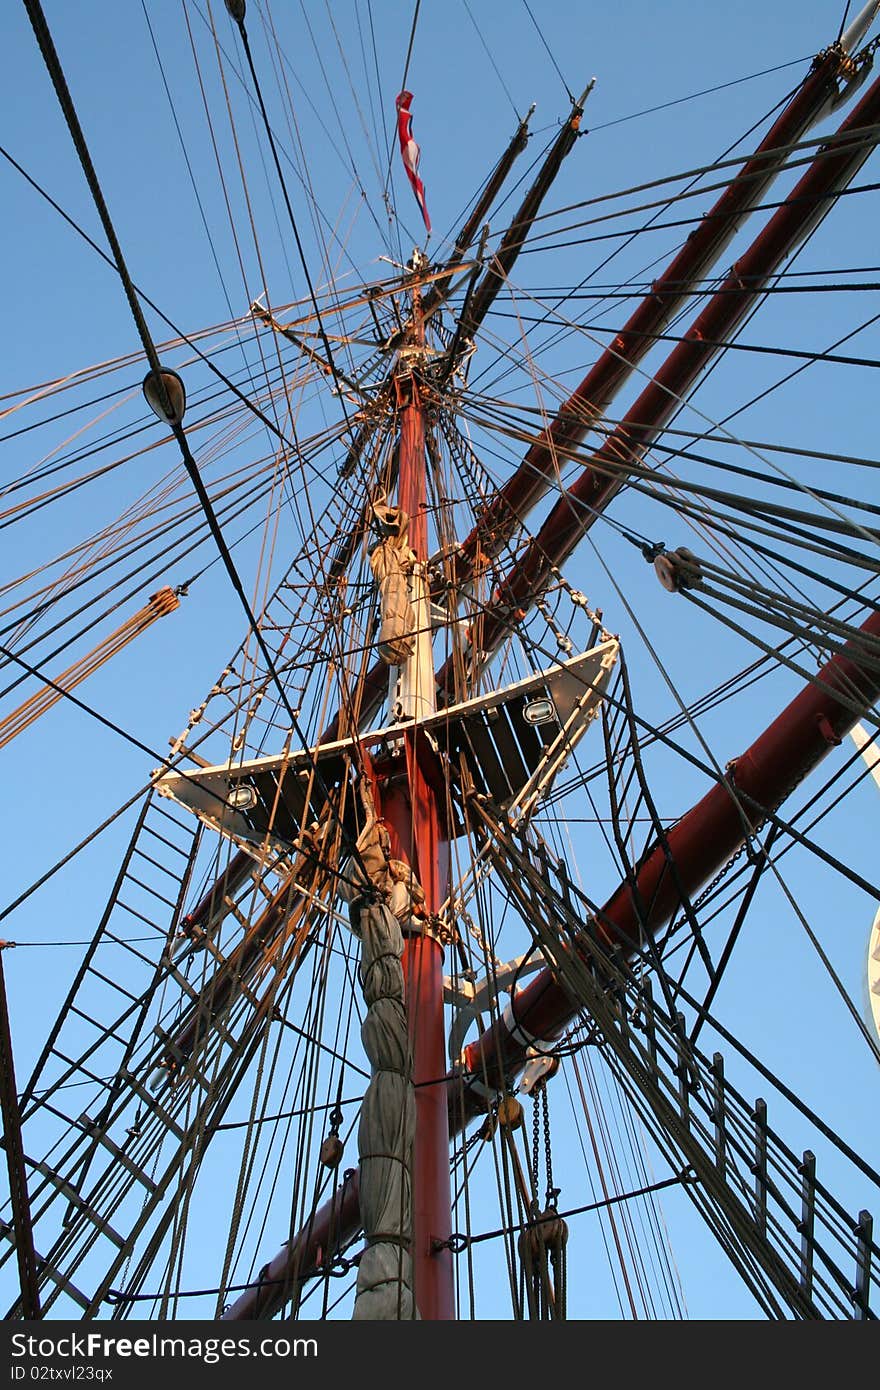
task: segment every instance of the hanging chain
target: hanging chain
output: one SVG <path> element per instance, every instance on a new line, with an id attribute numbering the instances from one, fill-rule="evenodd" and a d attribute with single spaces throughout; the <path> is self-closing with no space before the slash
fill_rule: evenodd
<path id="1" fill-rule="evenodd" d="M 545 1158 L 547 1186 L 545 1200 L 545 1208 L 556 1207 L 561 1189 L 554 1186 L 553 1177 L 551 1140 L 550 1129 L 548 1088 L 545 1082 L 540 1089 L 543 1113 Z"/>
<path id="2" fill-rule="evenodd" d="M 537 1214 L 539 1210 L 538 1200 L 540 1129 L 540 1095 L 546 1088 L 542 1086 L 533 1091 L 533 1121 L 531 1179 L 532 1197 L 531 1206 L 533 1215 Z"/>

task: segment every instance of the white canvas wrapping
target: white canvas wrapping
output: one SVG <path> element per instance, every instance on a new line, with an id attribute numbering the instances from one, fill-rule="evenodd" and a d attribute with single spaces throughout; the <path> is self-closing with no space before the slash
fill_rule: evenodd
<path id="1" fill-rule="evenodd" d="M 381 625 L 377 649 L 380 657 L 387 665 L 401 666 L 414 653 L 416 641 L 416 621 L 410 598 L 409 576 L 412 568 L 411 554 L 405 535 L 385 537 L 370 554 L 370 567 L 379 587 Z"/>

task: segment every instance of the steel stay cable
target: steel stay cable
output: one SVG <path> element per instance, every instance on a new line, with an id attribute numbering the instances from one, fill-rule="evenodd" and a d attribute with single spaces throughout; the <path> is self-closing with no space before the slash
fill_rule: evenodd
<path id="1" fill-rule="evenodd" d="M 203 204 L 178 118 L 176 110 L 147 8 L 146 0 L 141 0 L 143 13 L 169 105 L 178 138 L 203 226 L 231 320 L 235 318 L 228 290 L 224 279 L 216 249 L 208 224 Z M 238 344 L 244 358 L 245 356 L 245 343 L 237 332 Z M 246 370 L 251 370 L 245 358 Z M 251 375 L 251 386 L 256 385 Z"/>
<path id="2" fill-rule="evenodd" d="M 589 127 L 591 134 L 672 107 L 753 80 L 810 61 L 813 55 L 808 55 L 726 82 L 650 108 Z M 842 35 L 838 34 L 838 43 Z"/>
<path id="3" fill-rule="evenodd" d="M 338 397 L 349 432 L 354 435 L 353 425 L 348 416 L 342 385 L 316 296 L 304 249 L 288 192 L 252 55 L 244 17 L 244 5 L 239 19 L 233 16 L 238 28 L 247 60 L 281 190 L 296 244 L 301 265 L 316 318 L 319 332 L 327 359 L 335 381 Z"/>
<path id="4" fill-rule="evenodd" d="M 420 8 L 421 0 L 414 0 L 413 17 L 410 32 L 400 88 L 401 91 L 405 89 L 415 38 Z M 384 180 L 384 197 L 388 199 L 393 159 L 393 139 L 389 144 L 388 163 Z"/>
<path id="5" fill-rule="evenodd" d="M 512 95 L 502 77 L 494 57 L 475 19 L 470 5 L 467 0 L 462 0 L 463 5 L 476 32 L 489 62 L 493 69 L 518 121 L 521 119 Z"/>
<path id="6" fill-rule="evenodd" d="M 689 1168 L 682 1173 L 636 1189 L 611 1195 L 601 1200 L 557 1212 L 558 1218 L 564 1219 L 601 1210 L 663 1190 L 669 1187 L 698 1180 Z M 512 1226 L 474 1234 L 454 1233 L 445 1244 L 455 1254 L 463 1253 L 469 1245 L 518 1232 L 541 1228 L 541 1216 L 531 1219 L 527 1219 Z"/>
<path id="7" fill-rule="evenodd" d="M 534 16 L 527 0 L 522 0 L 523 4 L 547 54 L 563 86 L 570 101 L 574 104 L 575 97 L 568 85 L 550 48 L 543 31 Z"/>

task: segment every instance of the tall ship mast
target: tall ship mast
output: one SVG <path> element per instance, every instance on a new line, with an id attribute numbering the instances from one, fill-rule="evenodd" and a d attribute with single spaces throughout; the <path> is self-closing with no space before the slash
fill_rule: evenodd
<path id="1" fill-rule="evenodd" d="M 590 181 L 586 139 L 602 82 L 553 49 L 547 22 L 525 5 L 523 20 L 563 87 L 560 117 L 538 129 L 517 72 L 516 118 L 486 160 L 443 140 L 444 180 L 436 179 L 442 124 L 422 119 L 439 7 L 415 5 L 407 35 L 385 33 L 370 4 L 328 28 L 303 9 L 315 59 L 299 68 L 268 2 L 183 7 L 176 34 L 141 16 L 178 145 L 229 312 L 194 332 L 169 308 L 175 283 L 188 290 L 184 247 L 142 247 L 96 132 L 89 54 L 39 0 L 24 0 L 18 43 L 49 97 L 78 182 L 71 207 L 8 151 L 9 176 L 98 263 L 127 326 L 124 353 L 7 391 L 3 524 L 13 538 L 3 590 L 1 745 L 27 809 L 28 836 L 0 915 L 0 1050 L 7 1181 L 0 1258 L 7 1318 L 427 1321 L 738 1316 L 872 1320 L 878 1305 L 876 1107 L 854 1101 L 878 1084 L 876 798 L 880 630 L 873 444 L 866 442 L 864 381 L 878 368 L 871 206 L 880 130 L 880 80 L 874 70 L 879 2 L 830 17 L 826 42 L 776 84 L 771 109 L 712 158 L 664 161 L 611 193 Z M 312 184 L 331 138 L 303 77 L 330 82 L 317 30 L 333 42 L 375 169 L 339 121 L 354 207 L 330 221 Z M 816 419 L 761 432 L 764 398 L 799 387 L 809 367 Z M 723 1270 L 714 1306 L 678 1266 L 679 1222 L 689 1268 Z M 135 768 L 121 806 L 107 802 L 116 748 Z M 487 61 L 501 56 L 464 6 Z M 83 731 L 59 751 L 59 720 Z"/>

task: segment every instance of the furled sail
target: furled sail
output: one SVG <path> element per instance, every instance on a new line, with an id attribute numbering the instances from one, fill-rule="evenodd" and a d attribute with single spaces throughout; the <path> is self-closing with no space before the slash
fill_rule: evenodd
<path id="1" fill-rule="evenodd" d="M 410 598 L 410 579 L 415 558 L 408 544 L 409 516 L 400 508 L 378 503 L 372 507 L 374 522 L 381 538 L 370 553 L 370 567 L 379 586 L 381 621 L 378 646 L 379 657 L 388 665 L 401 666 L 414 653 L 416 640 L 416 621 Z"/>
<path id="2" fill-rule="evenodd" d="M 408 1320 L 418 1316 L 414 1303 L 411 1247 L 412 1237 L 412 1156 L 415 1128 L 415 1095 L 412 1079 L 412 1059 L 407 1024 L 401 923 L 391 904 L 408 918 L 416 892 L 406 892 L 400 870 L 408 867 L 389 859 L 389 836 L 377 816 L 366 781 L 361 781 L 361 797 L 367 819 L 357 841 L 360 864 L 351 858 L 345 863 L 342 895 L 348 903 L 352 928 L 361 941 L 360 974 L 367 1011 L 362 1026 L 362 1041 L 372 1067 L 372 1077 L 364 1096 L 358 1133 L 360 1209 L 366 1242 L 358 1270 L 353 1320 Z"/>

